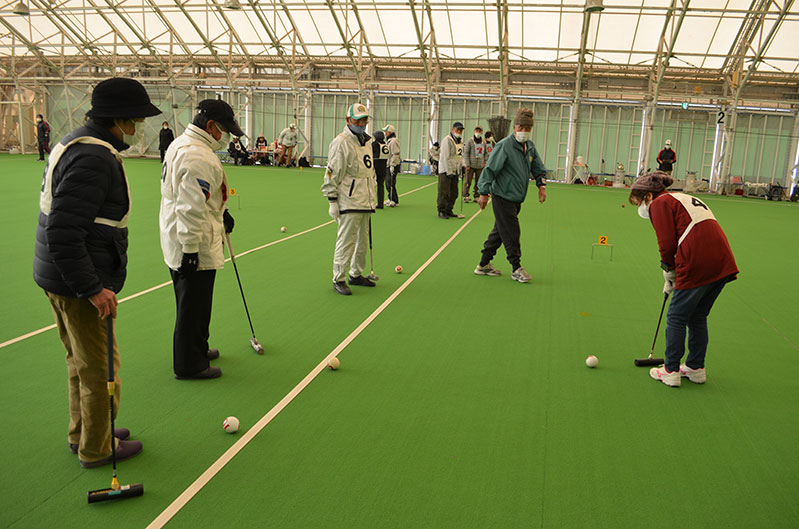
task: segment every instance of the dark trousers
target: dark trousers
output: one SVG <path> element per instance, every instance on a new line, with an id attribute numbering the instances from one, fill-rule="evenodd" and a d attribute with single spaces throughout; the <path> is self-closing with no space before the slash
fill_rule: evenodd
<path id="1" fill-rule="evenodd" d="M 377 208 L 383 208 L 385 191 L 384 187 L 386 182 L 387 160 L 383 159 L 375 159 L 374 162 L 377 184 Z"/>
<path id="2" fill-rule="evenodd" d="M 197 271 L 187 276 L 183 276 L 174 270 L 170 270 L 175 293 L 177 311 L 173 340 L 173 367 L 175 375 L 190 376 L 209 368 L 209 361 L 207 357 L 213 290 L 216 271 L 212 270 Z"/>
<path id="3" fill-rule="evenodd" d="M 388 168 L 385 184 L 387 193 L 387 198 L 395 203 L 399 204 L 399 200 L 396 185 L 397 181 L 397 177 L 400 171 L 400 164 Z"/>
<path id="4" fill-rule="evenodd" d="M 518 217 L 521 207 L 521 203 L 512 202 L 494 194 L 492 198 L 492 204 L 495 217 L 495 223 L 484 244 L 480 265 L 484 266 L 491 262 L 500 246 L 504 246 L 508 260 L 515 270 L 521 266 L 520 227 Z"/>
<path id="5" fill-rule="evenodd" d="M 241 165 L 245 165 L 247 161 L 248 157 L 247 153 L 237 151 L 230 154 L 233 157 L 234 161 L 234 165 L 238 165 L 239 164 L 239 160 L 241 160 Z"/>
<path id="6" fill-rule="evenodd" d="M 680 290 L 674 289 L 667 316 L 665 362 L 666 369 L 671 372 L 675 372 L 679 370 L 681 359 L 685 352 L 686 326 L 688 330 L 688 340 L 689 354 L 686 360 L 686 365 L 693 369 L 700 369 L 705 367 L 705 358 L 709 339 L 707 325 L 707 317 L 714 303 L 727 281 L 727 277 L 713 283 L 690 289 Z"/>
<path id="7" fill-rule="evenodd" d="M 38 142 L 39 160 L 44 160 L 44 154 L 46 153 L 50 154 L 49 142 L 40 140 Z"/>
<path id="8" fill-rule="evenodd" d="M 438 177 L 438 188 L 437 205 L 439 213 L 452 213 L 454 205 L 458 195 L 458 176 L 440 173 Z"/>
<path id="9" fill-rule="evenodd" d="M 160 158 L 162 164 L 164 162 L 166 149 L 159 149 L 160 153 Z"/>

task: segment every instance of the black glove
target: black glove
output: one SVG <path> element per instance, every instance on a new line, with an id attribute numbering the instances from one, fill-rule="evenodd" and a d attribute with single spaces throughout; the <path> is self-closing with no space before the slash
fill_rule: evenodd
<path id="1" fill-rule="evenodd" d="M 229 234 L 233 231 L 235 223 L 233 217 L 230 215 L 229 210 L 226 209 L 223 214 L 223 221 L 225 229 L 225 232 Z"/>
<path id="2" fill-rule="evenodd" d="M 182 258 L 181 267 L 177 270 L 179 274 L 184 276 L 188 276 L 192 274 L 197 271 L 198 265 L 199 260 L 198 253 L 184 253 Z"/>

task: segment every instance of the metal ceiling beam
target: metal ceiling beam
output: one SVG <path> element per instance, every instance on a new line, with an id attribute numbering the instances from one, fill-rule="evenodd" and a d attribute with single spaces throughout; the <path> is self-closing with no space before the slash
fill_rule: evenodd
<path id="1" fill-rule="evenodd" d="M 509 32 L 508 27 L 508 0 L 497 0 L 498 41 L 498 45 L 500 76 L 500 115 L 505 117 L 507 103 L 506 94 L 508 79 L 507 49 Z"/>
<path id="2" fill-rule="evenodd" d="M 302 35 L 297 28 L 296 24 L 287 4 L 284 0 L 279 0 L 282 8 L 289 22 L 296 37 L 299 41 L 305 56 L 311 56 L 307 48 L 303 39 Z"/>
<path id="3" fill-rule="evenodd" d="M 74 28 L 51 4 L 43 2 L 40 0 L 30 0 L 32 4 L 39 8 L 44 16 L 57 28 L 58 28 L 65 37 L 86 57 L 101 62 L 105 68 L 111 70 L 111 65 L 103 60 L 102 56 L 95 52 L 99 48 L 91 44 L 83 38 L 79 31 Z M 91 54 L 85 50 L 92 50 Z"/>
<path id="4" fill-rule="evenodd" d="M 356 76 L 357 80 L 359 95 L 359 99 L 365 95 L 363 89 L 361 75 L 361 71 L 356 62 L 352 52 L 351 45 L 345 31 L 340 22 L 334 8 L 332 0 L 326 0 L 326 3 L 337 27 L 340 35 L 342 39 L 342 43 L 352 64 L 352 67 Z"/>
<path id="5" fill-rule="evenodd" d="M 195 30 L 204 43 L 207 48 L 225 72 L 230 86 L 233 87 L 233 82 L 230 71 L 218 55 L 212 43 L 208 39 L 184 7 L 180 0 L 174 0 L 175 3 Z M 106 2 L 110 4 L 112 0 L 106 0 Z"/>
<path id="6" fill-rule="evenodd" d="M 0 23 L 4 26 L 19 40 L 26 46 L 29 51 L 38 57 L 41 62 L 57 72 L 61 72 L 63 78 L 63 71 L 45 56 L 38 47 L 23 35 L 13 26 L 6 21 L 5 17 L 0 17 Z"/>
<path id="7" fill-rule="evenodd" d="M 763 23 L 768 12 L 769 6 L 772 0 L 752 0 L 750 8 L 750 12 L 746 14 L 721 68 L 722 72 L 727 75 L 740 71 L 747 53 Z"/>
<path id="8" fill-rule="evenodd" d="M 420 54 L 424 67 L 426 82 L 426 86 L 428 94 L 432 95 L 431 72 L 428 63 L 428 58 L 425 50 L 425 46 L 420 24 L 416 12 L 415 0 L 407 0 L 410 7 L 419 46 Z"/>
<path id="9" fill-rule="evenodd" d="M 734 102 L 734 106 L 737 106 L 737 103 L 740 98 L 742 91 L 752 74 L 757 68 L 762 61 L 766 51 L 771 44 L 775 35 L 789 11 L 795 0 L 785 0 L 783 6 L 780 10 L 774 23 L 766 37 L 763 40 L 758 51 L 744 77 L 738 85 L 735 91 Z M 777 4 L 776 0 L 773 0 L 776 6 Z"/>

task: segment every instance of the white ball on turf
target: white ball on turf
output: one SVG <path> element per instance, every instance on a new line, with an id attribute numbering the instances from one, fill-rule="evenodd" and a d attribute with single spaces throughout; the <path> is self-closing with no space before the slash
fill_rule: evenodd
<path id="1" fill-rule="evenodd" d="M 401 265 L 397 265 L 395 268 L 396 273 L 401 273 L 403 269 Z"/>
<path id="2" fill-rule="evenodd" d="M 223 423 L 223 429 L 228 433 L 234 433 L 238 431 L 240 426 L 239 420 L 235 416 L 230 416 L 225 419 Z"/>
<path id="3" fill-rule="evenodd" d="M 597 367 L 598 363 L 598 359 L 595 355 L 591 355 L 587 357 L 585 361 L 587 366 L 591 368 Z"/>
<path id="4" fill-rule="evenodd" d="M 340 366 L 340 361 L 337 357 L 333 357 L 328 361 L 328 365 L 329 369 L 333 370 L 337 370 Z"/>
<path id="5" fill-rule="evenodd" d="M 281 227 L 280 231 L 285 233 L 287 230 L 288 229 L 284 226 L 282 227 Z"/>

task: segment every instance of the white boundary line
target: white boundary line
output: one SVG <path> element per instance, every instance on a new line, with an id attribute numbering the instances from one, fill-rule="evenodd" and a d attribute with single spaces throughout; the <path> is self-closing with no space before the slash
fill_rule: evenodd
<path id="1" fill-rule="evenodd" d="M 322 228 L 335 222 L 331 220 L 303 231 L 246 251 L 235 255 L 239 258 L 246 255 L 289 240 Z M 0 349 L 1 349 L 37 335 L 56 328 L 56 324 L 52 324 L 11 339 L 4 342 L 0 343 Z M 168 281 L 123 298 L 118 303 L 122 303 L 136 298 L 172 284 L 172 282 Z M 438 182 L 433 182 L 399 195 L 400 196 L 405 196 L 436 184 Z M 231 261 L 228 257 L 225 262 Z"/>
<path id="2" fill-rule="evenodd" d="M 482 210 L 478 210 L 422 265 L 390 296 L 334 349 L 284 397 L 251 428 L 209 467 L 177 498 L 148 525 L 146 529 L 161 529 L 218 473 L 302 391 L 326 368 L 329 360 L 339 354 L 395 300 L 451 243 Z"/>

